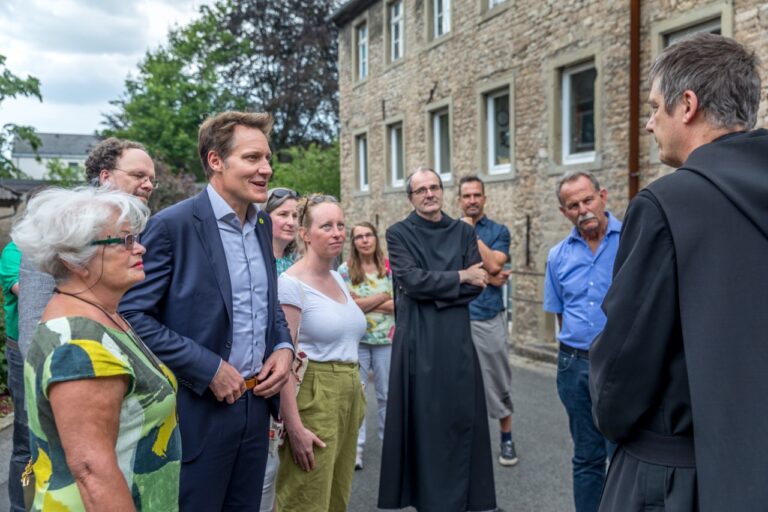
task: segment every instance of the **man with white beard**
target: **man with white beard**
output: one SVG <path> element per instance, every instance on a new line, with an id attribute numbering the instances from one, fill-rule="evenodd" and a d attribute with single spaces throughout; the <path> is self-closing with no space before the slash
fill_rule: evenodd
<path id="1" fill-rule="evenodd" d="M 605 326 L 606 318 L 600 306 L 612 280 L 612 272 L 619 243 L 621 223 L 606 210 L 607 192 L 590 172 L 575 171 L 566 174 L 559 180 L 556 191 L 562 214 L 575 225 L 570 234 L 550 250 L 547 261 L 544 294 L 544 310 L 557 315 L 559 328 L 559 345 L 557 383 L 558 394 L 568 414 L 570 431 L 574 445 L 573 466 L 573 491 L 576 512 L 597 512 L 606 472 L 606 462 L 612 448 L 594 424 L 588 383 L 589 369 L 589 350 L 592 342 Z"/>

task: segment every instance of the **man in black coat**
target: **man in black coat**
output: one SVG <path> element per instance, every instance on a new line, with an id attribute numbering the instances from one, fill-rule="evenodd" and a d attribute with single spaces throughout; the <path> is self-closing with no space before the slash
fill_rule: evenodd
<path id="1" fill-rule="evenodd" d="M 489 433 L 482 377 L 470 330 L 469 304 L 487 285 L 487 272 L 483 269 L 475 232 L 468 224 L 449 217 L 442 211 L 443 185 L 439 175 L 432 169 L 420 168 L 407 179 L 406 191 L 414 210 L 407 218 L 389 227 L 386 234 L 395 291 L 396 319 L 381 469 L 378 507 L 384 509 L 401 509 L 412 505 L 420 512 L 454 512 L 495 510 L 496 506 Z"/>
<path id="2" fill-rule="evenodd" d="M 656 137 L 661 161 L 679 170 L 649 185 L 631 203 L 625 219 L 611 287 L 603 305 L 608 320 L 604 330 L 591 349 L 590 383 L 595 421 L 606 437 L 619 444 L 609 471 L 600 511 L 756 511 L 768 508 L 768 341 L 765 331 L 768 279 L 768 130 L 749 131 L 756 123 L 761 88 L 756 55 L 732 39 L 710 34 L 697 34 L 664 50 L 651 67 L 650 118 L 645 128 Z"/>

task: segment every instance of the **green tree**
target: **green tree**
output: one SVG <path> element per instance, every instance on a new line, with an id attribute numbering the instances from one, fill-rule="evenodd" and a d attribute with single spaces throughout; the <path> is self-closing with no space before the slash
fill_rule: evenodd
<path id="1" fill-rule="evenodd" d="M 220 28 L 215 23 L 215 16 L 206 15 L 184 28 L 172 31 L 167 45 L 147 54 L 139 66 L 138 76 L 127 78 L 123 98 L 111 102 L 118 110 L 105 116 L 106 129 L 102 135 L 137 140 L 145 145 L 154 158 L 165 163 L 176 173 L 196 175 L 200 179 L 205 178 L 196 153 L 198 127 L 207 116 L 219 111 L 245 108 L 245 101 L 235 97 L 217 83 L 217 72 L 211 61 L 225 58 L 217 53 L 206 51 L 209 41 Z M 227 39 L 226 34 L 214 37 Z M 208 8 L 204 7 L 202 12 L 208 12 Z"/>
<path id="2" fill-rule="evenodd" d="M 314 193 L 330 194 L 338 198 L 340 194 L 339 151 L 339 143 L 336 139 L 331 145 L 324 147 L 313 144 L 306 148 L 295 146 L 280 152 L 273 161 L 273 177 L 270 187 L 287 187 L 298 191 L 303 194 Z M 280 162 L 281 158 L 290 161 Z"/>
<path id="3" fill-rule="evenodd" d="M 70 187 L 84 183 L 85 170 L 83 165 L 71 166 L 66 164 L 57 158 L 53 158 L 46 163 L 47 170 L 45 179 L 55 185 L 66 187 Z"/>
<path id="4" fill-rule="evenodd" d="M 22 126 L 12 123 L 6 123 L 0 129 L 0 177 L 22 177 L 23 173 L 16 167 L 7 155 L 10 151 L 12 141 L 16 138 L 27 140 L 35 150 L 40 146 L 40 139 L 36 136 L 33 128 L 28 126 Z M 5 65 L 6 57 L 0 54 L 0 105 L 6 98 L 27 97 L 35 97 L 42 101 L 40 90 L 40 83 L 38 79 L 30 76 L 24 79 L 13 74 Z"/>
<path id="5" fill-rule="evenodd" d="M 194 173 L 200 180 L 205 178 L 196 154 L 197 130 L 202 121 L 210 115 L 229 109 L 271 112 L 276 119 L 272 137 L 273 147 L 307 146 L 312 143 L 327 145 L 337 136 L 338 122 L 336 33 L 327 18 L 334 4 L 333 0 L 284 0 L 278 3 L 259 0 L 217 0 L 213 5 L 200 7 L 200 17 L 188 25 L 173 30 L 164 46 L 147 54 L 139 66 L 138 75 L 127 78 L 123 95 L 112 103 L 117 110 L 105 116 L 106 131 L 102 134 L 137 140 L 145 144 L 154 157 L 167 163 L 173 172 Z"/>
<path id="6" fill-rule="evenodd" d="M 163 209 L 191 196 L 197 192 L 194 175 L 182 173 L 174 173 L 162 162 L 155 160 L 155 170 L 158 185 L 150 197 L 149 202 L 149 207 L 153 213 Z"/>

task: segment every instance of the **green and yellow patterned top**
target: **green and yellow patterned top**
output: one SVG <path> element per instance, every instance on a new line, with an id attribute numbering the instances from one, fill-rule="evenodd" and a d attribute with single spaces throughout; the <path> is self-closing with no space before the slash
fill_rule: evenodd
<path id="1" fill-rule="evenodd" d="M 181 448 L 176 411 L 176 381 L 173 373 L 147 349 L 139 346 L 128 334 L 83 317 L 62 317 L 39 323 L 25 365 L 25 388 L 35 486 L 34 511 L 82 511 L 84 507 L 77 485 L 67 465 L 48 397 L 49 385 L 59 382 L 124 375 L 128 377 L 129 385 L 120 410 L 119 436 L 115 447 L 118 463 L 130 489 L 137 511 L 178 511 L 179 479 Z"/>
<path id="2" fill-rule="evenodd" d="M 377 294 L 383 292 L 393 296 L 392 280 L 389 274 L 381 278 L 375 273 L 366 273 L 366 277 L 364 281 L 358 285 L 353 285 L 349 273 L 348 264 L 345 262 L 338 267 L 338 272 L 342 277 L 352 293 L 362 298 Z M 367 325 L 366 333 L 359 342 L 370 345 L 383 345 L 391 343 L 390 333 L 394 324 L 394 315 L 371 311 L 365 314 Z"/>

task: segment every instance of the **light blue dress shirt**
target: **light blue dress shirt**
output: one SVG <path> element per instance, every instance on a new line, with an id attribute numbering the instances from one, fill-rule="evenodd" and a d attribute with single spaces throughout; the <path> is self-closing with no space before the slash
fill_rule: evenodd
<path id="1" fill-rule="evenodd" d="M 607 211 L 608 221 L 607 233 L 594 254 L 574 226 L 570 235 L 551 249 L 548 256 L 545 278 L 544 295 L 544 310 L 553 313 L 562 314 L 562 327 L 558 335 L 559 341 L 576 349 L 589 350 L 592 342 L 605 326 L 606 318 L 601 308 L 602 303 L 612 281 L 612 274 L 620 237 L 621 223 Z"/>
<path id="2" fill-rule="evenodd" d="M 262 368 L 266 345 L 266 334 L 269 310 L 268 295 L 268 276 L 265 264 L 270 259 L 264 257 L 256 234 L 256 229 L 266 229 L 265 225 L 259 226 L 257 219 L 258 210 L 255 205 L 249 206 L 243 227 L 234 211 L 209 183 L 207 191 L 217 223 L 225 255 L 232 292 L 233 320 L 233 343 L 228 362 L 239 371 L 240 375 L 246 378 L 256 375 Z M 275 346 L 274 350 L 285 348 L 291 349 L 291 345 L 283 343 Z"/>

